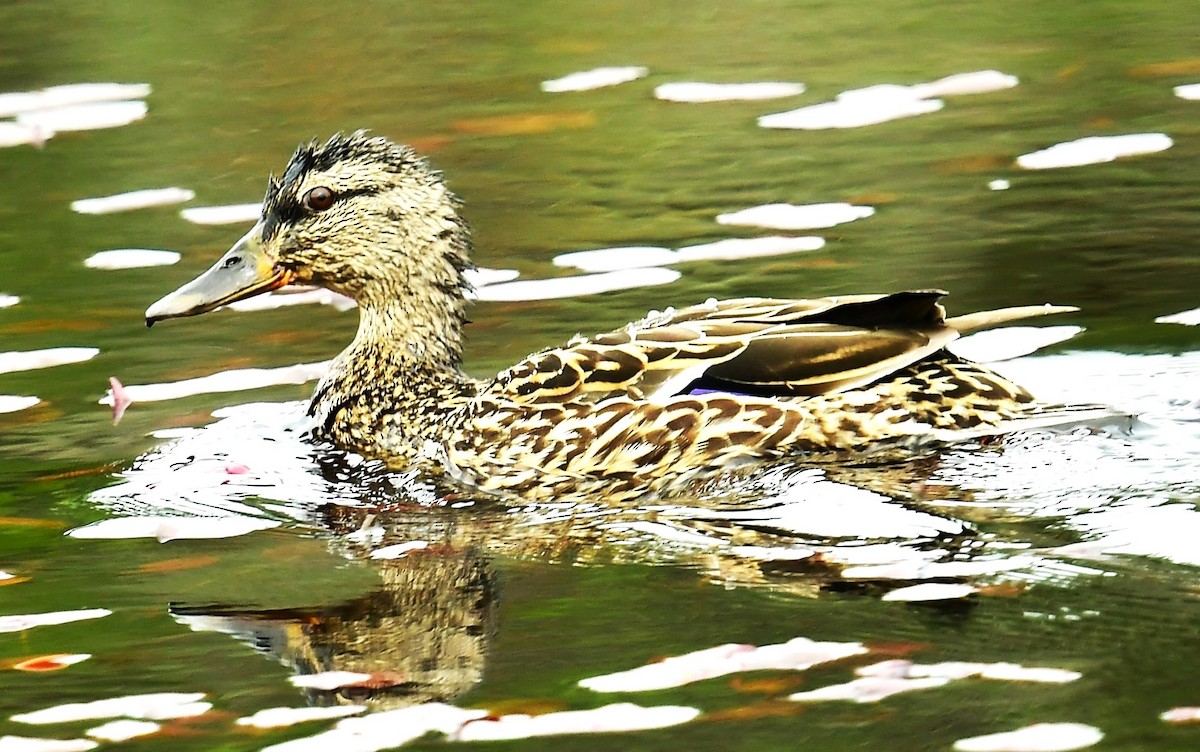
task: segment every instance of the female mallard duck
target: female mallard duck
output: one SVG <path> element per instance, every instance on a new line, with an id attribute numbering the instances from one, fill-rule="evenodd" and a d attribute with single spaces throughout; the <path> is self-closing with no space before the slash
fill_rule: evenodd
<path id="1" fill-rule="evenodd" d="M 893 441 L 996 432 L 1041 408 L 1025 389 L 978 365 L 957 358 L 943 348 L 961 334 L 1020 318 L 1076 309 L 1050 306 L 1022 307 L 945 319 L 939 290 L 792 300 L 751 298 L 712 302 L 652 315 L 620 329 L 535 354 L 490 379 L 472 380 L 460 368 L 470 246 L 468 229 L 439 174 L 407 147 L 359 132 L 299 147 L 280 179 L 270 178 L 260 221 L 203 275 L 150 306 L 146 322 L 197 314 L 292 283 L 319 285 L 355 299 L 362 313 L 357 336 L 335 360 L 315 391 L 310 408 L 318 434 L 339 446 L 400 465 L 420 464 L 481 490 L 538 498 L 590 492 L 619 497 L 677 491 L 727 472 L 784 456 L 866 449 Z"/>

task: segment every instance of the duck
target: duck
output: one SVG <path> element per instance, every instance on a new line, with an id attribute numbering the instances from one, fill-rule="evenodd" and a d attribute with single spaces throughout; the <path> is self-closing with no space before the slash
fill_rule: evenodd
<path id="1" fill-rule="evenodd" d="M 937 289 L 796 299 L 746 298 L 715 300 L 650 313 L 636 323 L 536 352 L 490 378 L 472 378 L 462 367 L 463 336 L 471 294 L 472 242 L 460 201 L 425 157 L 384 137 L 358 131 L 300 145 L 279 177 L 270 175 L 260 218 L 211 268 L 146 309 L 147 327 L 166 319 L 198 315 L 288 285 L 316 285 L 355 299 L 361 316 L 355 338 L 333 361 L 311 397 L 312 438 L 399 468 L 415 468 L 484 494 L 538 500 L 597 495 L 616 500 L 694 493 L 706 483 L 779 461 L 868 455 L 882 448 L 1002 433 L 1059 413 L 992 369 L 953 355 L 946 347 L 962 335 L 1021 319 L 1079 310 L 1071 306 L 1031 305 L 947 317 Z"/>

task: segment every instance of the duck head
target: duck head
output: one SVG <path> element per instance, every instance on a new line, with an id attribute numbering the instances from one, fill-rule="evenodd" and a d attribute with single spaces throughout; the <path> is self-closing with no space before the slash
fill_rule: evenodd
<path id="1" fill-rule="evenodd" d="M 393 314 L 417 322 L 428 318 L 431 325 L 462 326 L 464 293 L 470 288 L 462 273 L 471 267 L 469 232 L 457 212 L 458 200 L 447 190 L 439 174 L 409 148 L 384 139 L 357 132 L 299 146 L 280 178 L 270 176 L 260 221 L 205 273 L 151 305 L 146 312 L 147 326 L 164 319 L 196 315 L 290 284 L 315 284 L 355 299 L 365 312 L 393 309 Z"/>

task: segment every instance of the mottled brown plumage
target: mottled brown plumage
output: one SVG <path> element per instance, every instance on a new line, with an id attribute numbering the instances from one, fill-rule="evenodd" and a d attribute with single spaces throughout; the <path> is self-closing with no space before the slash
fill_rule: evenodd
<path id="1" fill-rule="evenodd" d="M 358 133 L 300 147 L 280 180 L 270 179 L 261 222 L 206 274 L 150 307 L 147 321 L 194 314 L 291 282 L 312 283 L 351 296 L 360 304 L 361 324 L 352 344 L 336 358 L 310 403 L 317 435 L 347 449 L 405 466 L 419 465 L 485 491 L 542 498 L 587 492 L 621 498 L 678 492 L 715 477 L 785 456 L 811 457 L 1000 431 L 1042 409 L 1027 391 L 983 367 L 955 358 L 944 347 L 961 334 L 1020 318 L 1074 309 L 1049 306 L 1008 309 L 945 319 L 938 290 L 791 300 L 753 298 L 719 301 L 658 313 L 623 328 L 534 354 L 489 380 L 472 380 L 460 368 L 470 242 L 467 229 L 439 175 L 406 147 Z"/>

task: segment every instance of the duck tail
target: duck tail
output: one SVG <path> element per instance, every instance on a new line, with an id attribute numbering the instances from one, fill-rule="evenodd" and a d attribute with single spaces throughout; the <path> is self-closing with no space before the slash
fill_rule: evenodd
<path id="1" fill-rule="evenodd" d="M 1079 311 L 1077 307 L 1046 304 L 1042 305 L 1014 307 L 968 314 L 952 317 L 945 320 L 945 325 L 963 335 L 999 326 L 1013 321 L 1040 316 Z"/>

